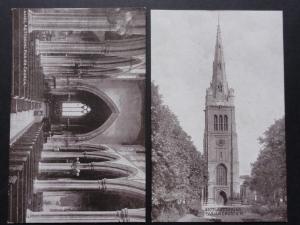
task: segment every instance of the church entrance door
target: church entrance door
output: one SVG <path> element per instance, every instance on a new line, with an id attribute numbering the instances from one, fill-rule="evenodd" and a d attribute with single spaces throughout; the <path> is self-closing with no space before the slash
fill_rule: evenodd
<path id="1" fill-rule="evenodd" d="M 216 200 L 218 201 L 216 201 L 218 205 L 226 205 L 227 201 L 227 196 L 225 192 L 224 191 L 220 191 L 218 195 L 217 194 L 217 199 Z"/>

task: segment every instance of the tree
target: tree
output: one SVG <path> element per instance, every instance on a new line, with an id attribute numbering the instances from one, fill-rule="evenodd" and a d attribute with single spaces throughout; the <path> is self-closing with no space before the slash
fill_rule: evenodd
<path id="1" fill-rule="evenodd" d="M 250 184 L 250 188 L 257 191 L 257 193 L 261 195 L 266 202 L 270 204 L 279 203 L 279 199 L 286 200 L 286 157 L 285 134 L 285 125 L 284 118 L 277 120 L 265 131 L 263 136 L 259 138 L 259 141 L 262 146 L 261 150 L 257 159 L 252 165 L 251 177 Z"/>
<path id="2" fill-rule="evenodd" d="M 191 201 L 197 199 L 200 206 L 201 189 L 205 184 L 204 174 L 206 173 L 204 160 L 200 152 L 197 151 L 190 137 L 182 128 L 175 114 L 170 110 L 168 106 L 164 105 L 162 101 L 162 97 L 159 93 L 158 86 L 152 84 L 151 122 L 152 126 L 152 199 L 156 214 L 164 208 L 168 207 L 168 202 L 174 202 L 174 200 L 181 202 Z"/>

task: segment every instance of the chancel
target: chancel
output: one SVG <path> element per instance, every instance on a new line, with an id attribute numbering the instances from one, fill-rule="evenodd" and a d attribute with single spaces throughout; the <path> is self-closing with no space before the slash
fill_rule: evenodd
<path id="1" fill-rule="evenodd" d="M 11 122 L 9 160 L 9 206 L 7 222 L 12 223 L 34 223 L 107 222 L 145 222 L 145 163 L 144 128 L 145 52 L 145 10 L 141 8 L 85 8 L 75 9 L 55 8 L 35 9 L 12 9 L 13 36 L 12 63 Z"/>

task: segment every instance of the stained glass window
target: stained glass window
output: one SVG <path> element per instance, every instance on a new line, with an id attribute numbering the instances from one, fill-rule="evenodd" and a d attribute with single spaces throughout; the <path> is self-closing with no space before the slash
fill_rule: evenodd
<path id="1" fill-rule="evenodd" d="M 90 112 L 91 111 L 90 107 L 86 105 L 79 102 L 63 102 L 62 105 L 62 116 L 67 117 L 78 117 L 83 116 Z"/>

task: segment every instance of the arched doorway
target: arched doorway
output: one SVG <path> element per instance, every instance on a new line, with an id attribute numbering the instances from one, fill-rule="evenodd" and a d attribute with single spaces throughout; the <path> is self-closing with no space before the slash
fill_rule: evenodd
<path id="1" fill-rule="evenodd" d="M 218 205 L 226 205 L 228 200 L 227 197 L 226 192 L 225 192 L 222 190 L 218 192 L 217 197 L 217 201 L 216 201 Z"/>

